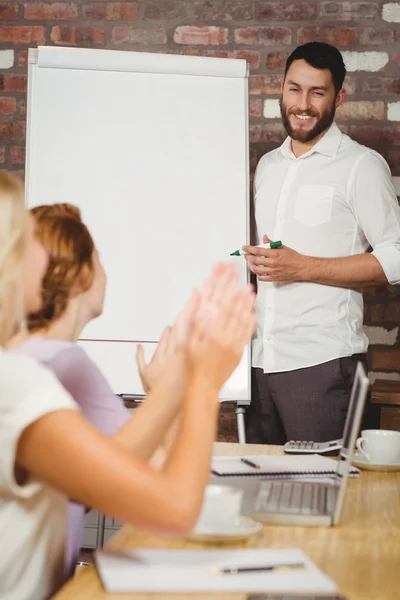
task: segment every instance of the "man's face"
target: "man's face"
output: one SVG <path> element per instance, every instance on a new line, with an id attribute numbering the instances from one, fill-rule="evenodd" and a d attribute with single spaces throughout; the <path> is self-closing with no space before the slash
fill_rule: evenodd
<path id="1" fill-rule="evenodd" d="M 302 143 L 310 142 L 326 130 L 333 122 L 336 108 L 343 100 L 341 91 L 337 97 L 330 71 L 326 69 L 322 70 L 314 68 L 303 60 L 295 60 L 290 67 L 283 82 L 280 103 L 281 114 L 284 127 L 291 138 Z"/>

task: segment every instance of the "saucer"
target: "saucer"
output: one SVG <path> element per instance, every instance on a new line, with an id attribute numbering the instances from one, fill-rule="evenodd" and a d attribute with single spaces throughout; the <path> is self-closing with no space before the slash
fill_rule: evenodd
<path id="1" fill-rule="evenodd" d="M 360 455 L 357 455 L 352 458 L 352 464 L 361 469 L 372 471 L 391 472 L 396 471 L 400 471 L 400 462 L 393 463 L 389 463 L 381 464 L 367 461 L 365 458 Z"/>
<path id="2" fill-rule="evenodd" d="M 234 525 L 218 528 L 207 528 L 195 529 L 189 534 L 188 539 L 201 542 L 236 542 L 247 538 L 262 530 L 262 524 L 244 516 L 239 516 Z"/>

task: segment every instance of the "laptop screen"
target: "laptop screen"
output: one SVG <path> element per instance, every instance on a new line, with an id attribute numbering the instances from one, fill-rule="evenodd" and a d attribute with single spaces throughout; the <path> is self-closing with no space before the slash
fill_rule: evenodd
<path id="1" fill-rule="evenodd" d="M 358 363 L 356 370 L 343 435 L 343 443 L 339 456 L 336 474 L 337 481 L 340 485 L 340 489 L 335 509 L 334 523 L 337 523 L 340 513 L 345 489 L 345 485 L 355 444 L 359 431 L 366 397 L 369 385 L 369 382 L 361 363 Z"/>

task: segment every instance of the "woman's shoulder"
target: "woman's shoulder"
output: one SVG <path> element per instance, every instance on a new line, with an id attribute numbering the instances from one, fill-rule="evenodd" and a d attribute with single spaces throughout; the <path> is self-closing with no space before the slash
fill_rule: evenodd
<path id="1" fill-rule="evenodd" d="M 17 403 L 33 396 L 43 397 L 52 396 L 56 405 L 60 402 L 64 405 L 74 405 L 73 400 L 60 385 L 60 383 L 54 373 L 39 361 L 30 356 L 13 352 L 1 352 L 0 357 L 0 393 L 2 400 L 2 406 L 8 400 Z"/>
<path id="2" fill-rule="evenodd" d="M 36 336 L 32 336 L 26 340 L 12 351 L 13 353 L 22 354 L 33 357 L 43 363 L 48 363 L 56 358 L 61 353 L 70 353 L 74 354 L 75 344 L 66 340 L 57 340 Z"/>

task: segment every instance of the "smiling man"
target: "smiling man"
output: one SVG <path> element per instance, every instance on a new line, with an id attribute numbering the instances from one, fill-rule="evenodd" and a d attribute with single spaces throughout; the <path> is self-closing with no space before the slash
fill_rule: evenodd
<path id="1" fill-rule="evenodd" d="M 312 42 L 297 48 L 287 60 L 280 104 L 283 124 L 289 136 L 279 148 L 262 157 L 255 173 L 255 213 L 259 243 L 282 239 L 282 248 L 268 250 L 251 246 L 244 246 L 249 267 L 258 278 L 257 310 L 258 324 L 253 346 L 252 402 L 246 416 L 247 442 L 281 444 L 289 439 L 323 441 L 341 438 L 357 361 L 365 362 L 368 341 L 363 331 L 363 313 L 362 286 L 400 283 L 400 211 L 387 164 L 380 155 L 343 134 L 334 122 L 335 111 L 343 103 L 346 93 L 343 86 L 346 71 L 340 51 L 328 44 Z M 378 426 L 370 417 L 369 425 Z"/>

